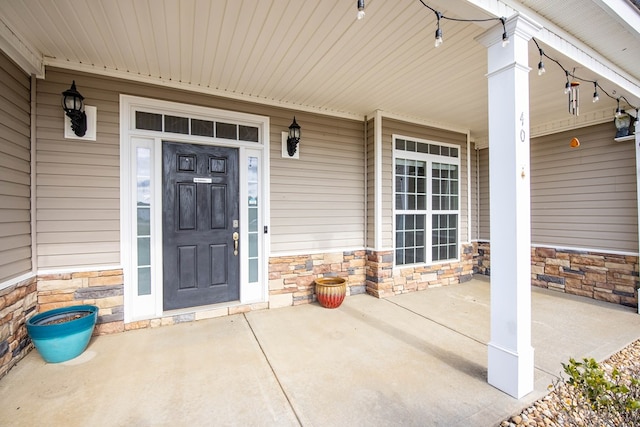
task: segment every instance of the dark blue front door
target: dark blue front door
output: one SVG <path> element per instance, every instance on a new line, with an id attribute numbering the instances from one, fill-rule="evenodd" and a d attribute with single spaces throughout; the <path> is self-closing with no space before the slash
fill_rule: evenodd
<path id="1" fill-rule="evenodd" d="M 239 300 L 239 279 L 238 216 L 239 208 L 238 149 L 232 148 L 163 142 L 163 264 L 164 288 L 163 309 L 167 310 Z"/>

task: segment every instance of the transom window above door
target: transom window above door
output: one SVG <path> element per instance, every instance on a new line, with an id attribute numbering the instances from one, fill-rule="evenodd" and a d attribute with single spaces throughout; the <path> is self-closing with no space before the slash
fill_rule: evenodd
<path id="1" fill-rule="evenodd" d="M 142 111 L 135 111 L 135 129 L 142 130 L 148 130 L 162 132 L 224 139 L 236 141 L 251 142 L 260 142 L 259 137 L 259 127 L 221 121 L 205 120 L 199 118 Z"/>

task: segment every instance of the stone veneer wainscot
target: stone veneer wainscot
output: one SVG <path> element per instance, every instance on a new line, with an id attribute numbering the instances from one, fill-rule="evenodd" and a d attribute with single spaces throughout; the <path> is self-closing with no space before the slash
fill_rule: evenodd
<path id="1" fill-rule="evenodd" d="M 638 307 L 638 294 L 637 289 L 639 277 L 638 256 L 542 247 L 531 247 L 531 283 L 535 286 L 632 307 Z M 490 275 L 490 248 L 488 242 L 478 242 L 477 246 L 475 263 L 476 273 Z"/>
<path id="2" fill-rule="evenodd" d="M 368 293 L 379 298 L 416 291 L 424 290 L 428 288 L 465 282 L 472 279 L 474 270 L 474 246 L 471 244 L 461 245 L 460 261 L 419 266 L 397 268 L 393 270 L 393 251 L 367 251 L 367 274 L 366 289 Z"/>
<path id="3" fill-rule="evenodd" d="M 269 259 L 269 307 L 271 308 L 304 304 L 315 301 L 315 289 L 314 282 L 316 278 L 327 277 L 343 277 L 347 282 L 347 295 L 365 293 L 366 263 L 364 250 L 356 251 L 275 257 Z"/>
<path id="4" fill-rule="evenodd" d="M 108 270 L 87 272 L 65 273 L 40 275 L 37 279 L 38 303 L 38 312 L 43 312 L 52 309 L 74 305 L 89 304 L 99 306 L 98 320 L 93 335 L 99 335 L 120 332 L 124 331 L 124 290 L 123 273 L 121 269 Z"/>
<path id="5" fill-rule="evenodd" d="M 4 376 L 8 371 L 31 350 L 33 346 L 27 334 L 26 321 L 36 313 L 37 301 L 36 277 L 32 277 L 4 289 L 0 290 L 0 379 Z"/>

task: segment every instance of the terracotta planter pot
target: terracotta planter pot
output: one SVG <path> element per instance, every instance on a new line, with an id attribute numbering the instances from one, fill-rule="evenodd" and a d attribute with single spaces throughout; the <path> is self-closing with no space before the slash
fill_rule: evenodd
<path id="1" fill-rule="evenodd" d="M 346 283 L 345 279 L 338 277 L 326 277 L 322 278 L 315 279 L 316 289 L 316 296 L 319 303 L 326 308 L 336 308 L 340 306 L 344 299 L 346 294 Z"/>

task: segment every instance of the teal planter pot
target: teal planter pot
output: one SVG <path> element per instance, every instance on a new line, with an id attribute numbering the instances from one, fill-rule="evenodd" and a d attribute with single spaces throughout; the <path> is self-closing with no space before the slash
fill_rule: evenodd
<path id="1" fill-rule="evenodd" d="M 27 331 L 37 350 L 45 361 L 49 363 L 57 363 L 66 361 L 77 357 L 86 349 L 97 321 L 99 307 L 92 305 L 78 305 L 50 310 L 36 315 L 27 321 Z"/>

